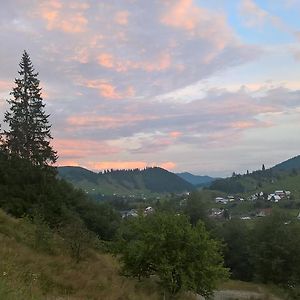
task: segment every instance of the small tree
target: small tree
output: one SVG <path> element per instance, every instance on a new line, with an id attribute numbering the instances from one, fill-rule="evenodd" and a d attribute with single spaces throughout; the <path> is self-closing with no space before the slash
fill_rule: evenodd
<path id="1" fill-rule="evenodd" d="M 121 260 L 123 264 L 123 271 L 125 275 L 141 278 L 155 275 L 159 278 L 159 282 L 163 288 L 173 295 L 183 291 L 192 291 L 204 296 L 210 296 L 218 280 L 223 279 L 227 276 L 227 271 L 223 266 L 223 261 L 220 251 L 220 246 L 217 242 L 210 238 L 201 221 L 193 228 L 186 216 L 165 214 L 157 213 L 151 216 L 141 217 L 133 220 L 129 220 L 126 226 L 120 232 L 120 243 L 117 252 L 121 254 Z"/>
<path id="2" fill-rule="evenodd" d="M 66 225 L 60 232 L 60 233 L 64 239 L 67 248 L 70 255 L 75 261 L 77 263 L 79 263 L 84 257 L 88 248 L 91 246 L 92 242 L 92 236 L 91 232 L 89 232 L 83 223 L 79 218 L 76 223 L 75 221 L 71 224 Z"/>
<path id="3" fill-rule="evenodd" d="M 51 125 L 48 124 L 49 115 L 46 114 L 44 110 L 45 105 L 41 95 L 41 89 L 39 85 L 38 73 L 35 72 L 29 56 L 25 50 L 20 63 L 19 78 L 15 79 L 16 85 L 11 93 L 13 99 L 7 100 L 10 105 L 10 109 L 5 114 L 4 122 L 8 123 L 9 130 L 4 132 L 4 136 L 3 147 L 10 155 L 29 160 L 32 164 L 40 166 L 46 166 L 56 162 L 57 156 L 55 152 L 50 145 L 50 141 L 52 138 L 50 131 Z"/>

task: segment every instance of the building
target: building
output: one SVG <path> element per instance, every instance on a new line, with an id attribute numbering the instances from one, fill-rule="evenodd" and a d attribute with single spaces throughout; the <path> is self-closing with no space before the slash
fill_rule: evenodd
<path id="1" fill-rule="evenodd" d="M 227 204 L 228 203 L 228 199 L 226 199 L 222 197 L 216 197 L 215 200 L 216 204 L 217 203 Z"/>

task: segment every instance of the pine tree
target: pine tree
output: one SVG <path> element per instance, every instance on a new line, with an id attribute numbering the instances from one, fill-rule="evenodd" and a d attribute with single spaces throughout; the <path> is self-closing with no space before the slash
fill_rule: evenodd
<path id="1" fill-rule="evenodd" d="M 42 98 L 41 93 L 40 83 L 38 75 L 35 71 L 30 58 L 26 51 L 24 51 L 20 64 L 19 78 L 15 79 L 15 86 L 10 94 L 14 98 L 6 101 L 10 104 L 10 108 L 5 114 L 4 121 L 9 125 L 9 130 L 4 132 L 4 139 L 3 146 L 11 156 L 15 156 L 24 159 L 28 160 L 33 164 L 39 166 L 47 166 L 55 163 L 57 159 L 57 155 L 49 143 L 52 138 L 50 131 L 51 126 L 48 122 L 49 115 L 46 114 L 44 110 L 45 105 Z"/>

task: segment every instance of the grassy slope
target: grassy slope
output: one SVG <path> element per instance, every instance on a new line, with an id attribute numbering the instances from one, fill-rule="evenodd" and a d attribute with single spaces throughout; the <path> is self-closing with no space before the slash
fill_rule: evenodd
<path id="1" fill-rule="evenodd" d="M 100 253 L 91 249 L 87 259 L 77 264 L 67 255 L 61 240 L 58 236 L 53 236 L 52 244 L 57 247 L 51 255 L 43 251 L 37 251 L 33 246 L 33 235 L 36 227 L 25 220 L 11 218 L 0 210 L 0 299 L 11 300 L 39 300 L 52 299 L 69 300 L 104 299 L 108 300 L 119 299 L 138 300 L 149 299 L 163 299 L 162 293 L 154 282 L 150 280 L 140 282 L 120 276 L 117 261 L 110 255 Z M 244 290 L 266 294 L 272 299 L 271 293 L 279 294 L 279 292 L 271 287 L 250 283 L 235 281 L 229 281 L 220 285 L 219 289 L 234 290 Z M 191 294 L 176 298 L 180 300 L 196 299 Z"/>
<path id="2" fill-rule="evenodd" d="M 9 217 L 0 210 L 0 299 L 12 300 L 43 299 L 66 299 L 70 300 L 75 299 L 134 299 L 161 299 L 162 297 L 156 284 L 150 280 L 139 282 L 120 276 L 119 271 L 118 264 L 112 256 L 100 253 L 94 250 L 90 250 L 87 259 L 77 264 L 72 261 L 70 257 L 66 254 L 61 241 L 58 237 L 54 237 L 53 243 L 56 247 L 54 253 L 48 255 L 46 252 L 38 251 L 33 247 L 32 238 L 35 230 L 35 226 L 23 220 L 19 220 Z"/>

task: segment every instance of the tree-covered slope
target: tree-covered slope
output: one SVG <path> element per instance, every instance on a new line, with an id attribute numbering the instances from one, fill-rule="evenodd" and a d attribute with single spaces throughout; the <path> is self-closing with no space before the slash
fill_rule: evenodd
<path id="1" fill-rule="evenodd" d="M 222 179 L 217 180 L 211 184 L 210 189 L 216 190 L 228 193 L 243 193 L 263 191 L 269 193 L 273 192 L 276 190 L 290 190 L 296 198 L 300 198 L 300 177 L 299 173 L 300 163 L 300 156 L 290 159 L 279 164 L 269 169 L 265 170 L 261 170 L 255 171 L 251 173 L 242 175 L 238 174 L 228 178 Z"/>
<path id="2" fill-rule="evenodd" d="M 271 169 L 275 170 L 288 171 L 296 170 L 300 169 L 300 155 L 297 156 L 280 163 L 276 165 Z"/>
<path id="3" fill-rule="evenodd" d="M 98 193 L 109 194 L 117 193 L 121 194 L 125 194 L 137 192 L 150 192 L 157 193 L 190 191 L 194 189 L 193 185 L 189 183 L 173 173 L 158 167 L 148 168 L 141 170 L 137 169 L 131 170 L 116 170 L 106 171 L 103 173 L 97 173 L 78 167 L 58 167 L 59 176 L 74 184 L 77 187 L 81 188 L 90 193 L 94 194 Z"/>
<path id="4" fill-rule="evenodd" d="M 198 186 L 206 186 L 213 182 L 215 179 L 215 178 L 208 176 L 195 175 L 188 172 L 184 172 L 180 173 L 177 173 L 175 174 L 193 185 Z"/>

